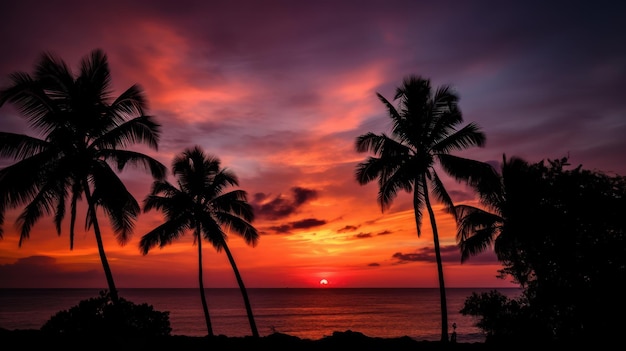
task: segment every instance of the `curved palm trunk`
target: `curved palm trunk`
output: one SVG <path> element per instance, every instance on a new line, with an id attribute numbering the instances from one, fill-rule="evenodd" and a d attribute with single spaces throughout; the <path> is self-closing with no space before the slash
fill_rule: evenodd
<path id="1" fill-rule="evenodd" d="M 107 260 L 105 252 L 100 228 L 97 219 L 96 210 L 92 196 L 87 181 L 83 181 L 84 189 L 90 213 L 92 217 L 91 219 L 93 224 L 95 236 L 97 243 L 98 250 L 107 282 L 111 299 L 113 303 L 117 303 L 119 299 L 118 293 L 115 285 L 111 269 Z"/>
<path id="2" fill-rule="evenodd" d="M 259 335 L 254 318 L 251 306 L 248 297 L 247 292 L 240 274 L 238 270 L 234 259 L 226 243 L 223 243 L 223 248 L 225 251 L 235 274 L 242 295 L 244 300 L 246 310 L 253 337 L 258 338 Z"/>
<path id="3" fill-rule="evenodd" d="M 433 233 L 434 246 L 436 257 L 440 295 L 441 321 L 441 341 L 446 343 L 449 341 L 448 330 L 448 326 L 447 303 L 443 269 L 438 233 L 435 217 L 428 195 L 428 188 L 425 181 L 423 186 L 425 203 L 428 211 Z"/>
<path id="4" fill-rule="evenodd" d="M 198 245 L 198 262 L 199 266 L 198 270 L 199 274 L 199 282 L 200 294 L 207 330 L 209 336 L 214 336 L 206 299 L 204 286 L 203 282 L 202 247 L 202 239 L 200 229 L 198 225 L 196 229 L 196 234 Z"/>

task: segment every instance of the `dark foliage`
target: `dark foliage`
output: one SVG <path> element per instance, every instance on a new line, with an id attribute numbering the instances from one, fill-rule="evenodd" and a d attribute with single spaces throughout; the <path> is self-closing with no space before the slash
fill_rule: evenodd
<path id="1" fill-rule="evenodd" d="M 458 102 L 459 97 L 450 86 L 433 88 L 429 79 L 413 75 L 405 77 L 402 85 L 396 88 L 394 99 L 398 103 L 397 107 L 379 93 L 377 97 L 385 106 L 393 125 L 391 134 L 368 132 L 357 137 L 355 141 L 356 152 L 368 152 L 373 154 L 357 165 L 355 175 L 359 184 L 364 185 L 374 181 L 378 183 L 378 201 L 383 211 L 388 210 L 400 191 L 412 194 L 417 236 L 421 236 L 422 230 L 423 212 L 426 208 L 432 231 L 440 295 L 441 325 L 441 341 L 449 342 L 448 327 L 447 301 L 443 265 L 437 223 L 432 205 L 432 200 L 441 203 L 447 211 L 453 213 L 454 204 L 436 169 L 440 166 L 449 175 L 458 180 L 468 181 L 468 171 L 480 166 L 481 162 L 453 155 L 453 151 L 462 151 L 473 146 L 484 146 L 486 137 L 477 124 L 471 123 L 462 126 L 463 118 Z"/>
<path id="2" fill-rule="evenodd" d="M 136 304 L 121 298 L 114 304 L 108 292 L 103 290 L 98 297 L 81 301 L 78 305 L 67 310 L 61 311 L 56 314 L 42 326 L 41 331 L 49 334 L 77 336 L 94 336 L 139 337 L 168 336 L 171 332 L 168 311 L 162 312 L 154 310 L 153 306 L 146 304 Z"/>
<path id="3" fill-rule="evenodd" d="M 126 337 L 122 338 L 108 337 L 99 338 L 81 337 L 52 336 L 37 330 L 17 330 L 11 331 L 0 328 L 0 337 L 6 350 L 48 350 L 81 351 L 88 350 L 93 351 L 106 350 L 153 351 L 162 350 L 185 351 L 256 351 L 261 350 L 284 351 L 343 351 L 348 350 L 371 351 L 425 351 L 446 350 L 483 351 L 500 349 L 484 343 L 443 343 L 436 341 L 417 341 L 409 337 L 389 338 L 370 337 L 354 331 L 335 332 L 331 335 L 316 340 L 299 338 L 291 335 L 276 333 L 261 337 L 228 337 L 221 335 L 210 337 L 194 337 L 179 335 L 152 337 Z"/>
<path id="4" fill-rule="evenodd" d="M 619 334 L 626 325 L 622 320 L 615 318 L 626 314 L 626 304 L 619 291 L 626 283 L 626 226 L 623 217 L 626 212 L 626 178 L 578 168 L 566 171 L 567 158 L 519 166 L 513 169 L 504 164 L 501 182 L 507 187 L 497 210 L 499 217 L 499 235 L 495 243 L 496 252 L 503 265 L 502 275 L 513 277 L 524 289 L 523 296 L 513 302 L 504 297 L 491 294 L 469 297 L 461 313 L 482 317 L 478 326 L 495 339 L 516 332 L 519 339 L 530 336 L 559 343 L 584 342 L 597 339 L 605 340 Z M 507 323 L 512 318 L 525 323 Z M 503 324 L 493 325 L 498 320 Z"/>
<path id="5" fill-rule="evenodd" d="M 533 342 L 550 342 L 549 332 L 542 329 L 542 323 L 536 323 L 533 319 L 530 307 L 527 300 L 523 297 L 516 299 L 510 299 L 495 289 L 491 291 L 479 294 L 474 292 L 466 300 L 464 306 L 460 311 L 463 315 L 477 316 L 481 318 L 475 325 L 484 332 L 486 337 L 485 342 L 502 344 L 503 343 L 526 343 L 528 335 L 532 335 Z"/>

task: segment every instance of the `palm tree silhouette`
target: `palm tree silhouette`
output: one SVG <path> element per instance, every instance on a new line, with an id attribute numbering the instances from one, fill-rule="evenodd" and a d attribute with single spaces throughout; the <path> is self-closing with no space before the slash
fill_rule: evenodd
<path id="1" fill-rule="evenodd" d="M 247 202 L 247 193 L 242 190 L 223 191 L 229 186 L 238 186 L 238 180 L 235 174 L 228 169 L 220 168 L 220 159 L 205 153 L 199 146 L 184 151 L 172 160 L 173 173 L 178 179 L 178 188 L 165 180 L 154 181 L 151 193 L 144 201 L 144 213 L 154 209 L 163 211 L 166 221 L 143 236 L 140 242 L 140 250 L 145 255 L 155 246 L 164 247 L 180 237 L 188 230 L 193 230 L 195 242 L 198 246 L 198 277 L 202 305 L 209 336 L 214 336 L 205 295 L 202 268 L 202 239 L 207 240 L 218 252 L 224 249 L 234 272 L 243 297 L 251 329 L 254 337 L 259 336 L 244 283 L 227 243 L 227 231 L 240 235 L 248 245 L 256 246 L 259 238 L 258 232 L 251 224 L 254 218 L 252 206 Z"/>
<path id="2" fill-rule="evenodd" d="M 446 294 L 438 231 L 429 193 L 444 204 L 449 213 L 453 214 L 453 203 L 434 167 L 436 162 L 448 173 L 458 179 L 471 179 L 468 174 L 479 162 L 451 155 L 450 151 L 466 149 L 471 146 L 484 146 L 485 136 L 473 122 L 459 129 L 455 129 L 463 120 L 458 104 L 459 97 L 447 86 L 439 87 L 433 95 L 429 80 L 412 75 L 405 78 L 402 85 L 396 89 L 394 100 L 399 100 L 398 110 L 388 100 L 378 93 L 378 98 L 386 107 L 393 124 L 391 136 L 369 132 L 356 138 L 355 147 L 358 152 L 371 152 L 375 155 L 358 164 L 355 173 L 357 180 L 362 186 L 378 178 L 378 201 L 383 211 L 389 208 L 398 191 L 403 190 L 413 194 L 413 203 L 418 237 L 421 236 L 422 208 L 427 208 L 433 233 L 434 246 L 437 264 L 441 306 L 441 341 L 449 342 Z"/>
<path id="3" fill-rule="evenodd" d="M 4 132 L 0 132 L 0 156 L 11 158 L 17 162 L 0 170 L 0 226 L 4 221 L 5 210 L 26 205 L 17 220 L 20 230 L 19 247 L 27 239 L 34 224 L 43 216 L 53 214 L 57 232 L 61 235 L 61 226 L 69 204 L 70 214 L 70 250 L 73 249 L 74 231 L 78 201 L 84 196 L 87 202 L 86 229 L 93 227 L 99 254 L 105 273 L 111 298 L 115 302 L 119 301 L 118 294 L 104 248 L 96 210 L 101 209 L 109 216 L 117 241 L 122 245 L 129 241 L 140 207 L 134 197 L 126 188 L 112 167 L 121 172 L 127 165 L 146 167 L 157 180 L 165 176 L 166 167 L 154 159 L 144 154 L 123 149 L 141 142 L 156 151 L 161 128 L 152 117 L 144 114 L 147 102 L 142 89 L 135 84 L 114 99 L 110 88 L 111 78 L 107 57 L 101 50 L 95 50 L 81 60 L 79 75 L 75 76 L 66 63 L 46 52 L 42 55 L 32 75 L 18 71 L 10 75 L 12 85 L 0 91 L 0 107 L 8 102 L 16 106 L 40 137 Z"/>
<path id="4" fill-rule="evenodd" d="M 504 154 L 500 174 L 491 166 L 486 167 L 479 173 L 475 173 L 475 180 L 472 186 L 476 191 L 480 200 L 481 208 L 464 204 L 455 206 L 457 220 L 457 242 L 461 250 L 463 262 L 493 246 L 494 251 L 500 260 L 515 260 L 515 255 L 519 253 L 517 241 L 528 231 L 537 231 L 529 227 L 533 222 L 528 218 L 536 218 L 535 210 L 540 202 L 540 193 L 532 181 L 539 178 L 536 170 L 525 161 L 517 156 L 507 159 Z M 527 282 L 523 280 L 524 274 L 519 274 L 515 276 L 523 286 Z"/>

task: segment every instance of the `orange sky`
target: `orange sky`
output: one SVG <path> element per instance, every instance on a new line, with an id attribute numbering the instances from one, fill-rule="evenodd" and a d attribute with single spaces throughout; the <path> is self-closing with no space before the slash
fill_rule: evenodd
<path id="1" fill-rule="evenodd" d="M 384 107 L 376 97 L 376 91 L 390 99 L 406 74 L 419 74 L 432 79 L 433 85 L 451 84 L 460 94 L 465 123 L 477 122 L 487 134 L 487 147 L 465 151 L 464 156 L 487 162 L 500 162 L 503 153 L 536 161 L 569 155 L 571 162 L 588 168 L 625 174 L 626 127 L 623 94 L 626 89 L 625 48 L 614 46 L 625 27 L 610 8 L 590 16 L 588 9 L 574 6 L 566 14 L 541 2 L 542 11 L 516 4 L 500 8 L 482 2 L 470 4 L 429 4 L 411 1 L 390 5 L 367 0 L 357 11 L 347 3 L 333 2 L 333 6 L 276 2 L 224 4 L 210 1 L 182 6 L 182 2 L 113 1 L 95 10 L 82 1 L 61 1 L 55 5 L 27 0 L 7 6 L 8 19 L 0 21 L 0 61 L 0 86 L 7 84 L 6 75 L 17 70 L 31 72 L 40 52 L 51 50 L 73 67 L 94 48 L 102 48 L 109 57 L 116 96 L 135 82 L 141 85 L 149 98 L 150 111 L 164 127 L 158 153 L 141 149 L 170 167 L 173 156 L 196 144 L 220 158 L 223 166 L 234 170 L 256 211 L 255 225 L 262 235 L 254 249 L 235 236 L 228 241 L 247 287 L 318 287 L 320 279 L 327 278 L 329 287 L 437 287 L 431 228 L 425 213 L 421 238 L 417 237 L 410 197 L 402 193 L 384 214 L 376 203 L 376 183 L 360 187 L 354 177 L 355 165 L 367 156 L 354 151 L 354 138 L 366 132 L 389 132 L 389 121 Z M 21 249 L 13 224 L 17 211 L 8 212 L 0 245 L 0 287 L 106 287 L 92 232 L 83 232 L 84 215 L 79 219 L 74 251 L 69 251 L 68 220 L 59 238 L 54 231 L 51 217 L 40 220 Z M 140 215 L 132 240 L 122 248 L 105 226 L 105 250 L 118 287 L 197 287 L 197 257 L 190 233 L 173 245 L 142 256 L 138 249 L 139 237 L 162 221 L 157 212 Z M 508 281 L 495 278 L 500 267 L 492 252 L 477 256 L 462 264 L 456 247 L 454 222 L 436 206 L 447 287 L 515 287 Z M 236 287 L 226 256 L 205 245 L 204 258 L 206 287 Z M 120 175 L 140 203 L 147 194 L 152 179 L 138 171 L 126 171 Z M 29 133 L 13 106 L 0 107 L 0 130 Z M 462 186 L 444 178 L 455 202 L 473 201 L 473 195 Z M 28 31 L 15 32 L 26 21 L 31 24 Z"/>

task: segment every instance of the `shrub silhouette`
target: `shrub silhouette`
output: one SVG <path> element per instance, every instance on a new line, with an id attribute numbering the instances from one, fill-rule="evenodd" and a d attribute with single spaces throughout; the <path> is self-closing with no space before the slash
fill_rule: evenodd
<path id="1" fill-rule="evenodd" d="M 154 310 L 153 306 L 146 304 L 136 304 L 120 297 L 118 303 L 114 304 L 108 291 L 101 291 L 99 297 L 80 301 L 78 305 L 66 310 L 60 311 L 53 316 L 41 328 L 42 332 L 61 335 L 111 335 L 127 337 L 139 337 L 168 336 L 171 332 L 169 317 L 169 311 L 162 312 Z"/>

